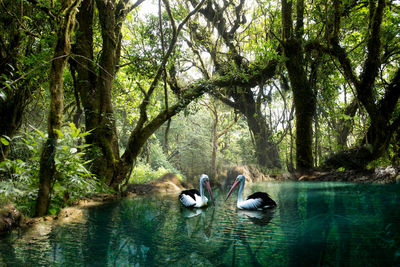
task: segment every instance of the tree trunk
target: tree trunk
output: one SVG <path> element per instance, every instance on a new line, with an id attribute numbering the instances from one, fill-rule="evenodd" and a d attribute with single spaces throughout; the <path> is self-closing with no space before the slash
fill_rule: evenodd
<path id="1" fill-rule="evenodd" d="M 101 29 L 103 44 L 102 51 L 100 56 L 98 72 L 94 66 L 93 46 L 94 0 L 84 0 L 77 16 L 77 20 L 79 24 L 79 28 L 77 32 L 77 40 L 73 51 L 78 55 L 73 59 L 78 63 L 73 66 L 77 72 L 77 87 L 85 113 L 85 126 L 87 131 L 91 130 L 93 132 L 86 137 L 86 142 L 92 145 L 89 155 L 93 162 L 93 167 L 92 171 L 101 179 L 109 184 L 113 176 L 116 162 L 119 160 L 119 153 L 117 136 L 111 100 L 112 85 L 116 69 L 116 65 L 119 46 L 118 45 L 119 29 L 116 25 L 116 6 L 115 1 L 106 1 L 100 0 L 96 1 Z"/>
<path id="2" fill-rule="evenodd" d="M 93 132 L 93 137 L 95 140 L 95 144 L 101 148 L 103 159 L 96 164 L 100 177 L 105 178 L 106 184 L 109 184 L 113 175 L 116 162 L 119 160 L 119 152 L 115 121 L 111 100 L 112 83 L 113 83 L 117 60 L 116 56 L 117 52 L 117 36 L 119 32 L 115 32 L 116 23 L 115 12 L 115 4 L 111 1 L 97 0 L 96 2 L 99 13 L 100 21 L 102 32 L 103 45 L 100 60 L 100 67 L 97 82 L 98 103 L 97 112 L 97 125 Z"/>
<path id="3" fill-rule="evenodd" d="M 272 138 L 272 134 L 266 123 L 265 117 L 259 112 L 254 113 L 250 112 L 245 114 L 248 125 L 253 134 L 255 143 L 255 148 L 257 160 L 257 164 L 262 167 L 273 169 L 275 168 L 279 169 L 282 167 L 281 164 L 278 147 L 273 143 Z"/>
<path id="4" fill-rule="evenodd" d="M 213 117 L 212 130 L 212 144 L 211 163 L 211 167 L 210 172 L 213 179 L 217 179 L 217 162 L 218 144 L 218 140 L 229 131 L 229 130 L 237 121 L 236 117 L 229 124 L 225 126 L 223 130 L 219 131 L 218 132 L 218 127 L 221 117 L 218 110 L 218 105 L 215 103 L 209 103 L 211 104 L 206 104 L 206 105 L 210 112 L 212 119 Z"/>
<path id="5" fill-rule="evenodd" d="M 312 144 L 312 121 L 315 111 L 315 97 L 312 88 L 309 86 L 303 69 L 294 63 L 294 59 L 290 58 L 286 63 L 288 70 L 293 92 L 296 118 L 296 169 L 300 170 L 306 170 L 313 167 Z"/>
<path id="6" fill-rule="evenodd" d="M 361 143 L 358 147 L 336 153 L 327 159 L 324 165 L 330 168 L 335 168 L 344 167 L 348 169 L 362 169 L 366 167 L 368 163 L 384 155 L 395 132 L 400 127 L 400 116 L 395 114 L 395 108 L 400 97 L 400 70 L 397 70 L 397 72 L 391 83 L 386 90 L 385 95 L 378 103 L 376 113 L 371 116 L 371 122 L 366 134 Z"/>
<path id="7" fill-rule="evenodd" d="M 371 116 L 371 123 L 367 133 L 363 141 L 363 144 L 371 144 L 373 149 L 372 150 L 372 158 L 376 159 L 384 154 L 394 133 L 400 125 L 400 116 L 396 112 L 396 106 L 398 105 L 398 101 L 400 97 L 400 67 L 396 73 L 394 77 L 389 85 L 386 89 L 385 94 L 381 101 L 378 102 L 377 106 L 377 110 L 375 114 Z"/>
<path id="8" fill-rule="evenodd" d="M 286 158 L 286 162 L 287 170 L 291 173 L 295 173 L 295 171 L 293 159 L 293 135 L 291 122 L 289 122 L 289 133 L 290 137 L 289 150 L 289 158 L 290 159 Z"/>
<path id="9" fill-rule="evenodd" d="M 278 148 L 272 139 L 272 132 L 269 128 L 267 121 L 261 111 L 261 105 L 254 100 L 254 95 L 250 88 L 240 88 L 240 90 L 233 86 L 227 93 L 227 97 L 235 99 L 232 101 L 226 97 L 221 95 L 216 95 L 220 100 L 226 104 L 236 109 L 245 116 L 248 126 L 254 137 L 255 148 L 257 161 L 257 164 L 262 167 L 269 168 L 275 168 L 279 169 L 282 167 Z"/>
<path id="10" fill-rule="evenodd" d="M 289 76 L 293 93 L 296 118 L 296 169 L 300 171 L 306 170 L 313 167 L 312 143 L 312 120 L 314 116 L 316 108 L 316 102 L 314 93 L 311 85 L 307 78 L 307 74 L 305 70 L 306 63 L 303 54 L 304 52 L 302 44 L 303 22 L 304 5 L 303 0 L 298 0 L 297 5 L 297 14 L 298 18 L 294 34 L 293 32 L 292 9 L 292 2 L 287 2 L 286 0 L 282 0 L 282 11 L 283 45 L 285 55 L 287 59 L 285 63 Z"/>
<path id="11" fill-rule="evenodd" d="M 352 122 L 345 117 L 340 119 L 335 128 L 337 133 L 336 136 L 337 142 L 341 149 L 343 149 L 347 148 L 347 139 L 351 131 L 352 127 Z M 357 100 L 355 97 L 352 102 L 347 106 L 344 112 L 345 115 L 350 117 L 351 119 L 355 116 L 357 109 L 358 111 L 358 105 Z"/>
<path id="12" fill-rule="evenodd" d="M 315 116 L 314 127 L 314 135 L 315 139 L 314 144 L 314 165 L 317 166 L 318 166 L 319 156 L 319 131 L 318 116 Z"/>
<path id="13" fill-rule="evenodd" d="M 50 82 L 50 87 L 49 85 L 51 99 L 50 106 L 50 110 L 48 122 L 48 138 L 43 147 L 40 160 L 40 170 L 39 174 L 40 180 L 38 196 L 36 206 L 35 216 L 42 216 L 47 214 L 50 202 L 51 189 L 54 182 L 54 176 L 56 171 L 55 160 L 58 135 L 57 130 L 60 131 L 61 127 L 63 111 L 63 77 L 64 71 L 71 48 L 70 39 L 73 31 L 75 16 L 76 12 L 81 0 L 76 0 L 65 3 L 62 11 L 63 15 L 58 32 L 57 41 L 51 66 L 49 78 Z"/>
<path id="14" fill-rule="evenodd" d="M 127 14 L 134 8 L 143 2 L 143 0 L 139 0 L 133 5 L 127 5 L 128 1 L 84 0 L 78 16 L 78 20 L 80 27 L 78 35 L 83 38 L 77 38 L 77 42 L 76 49 L 80 66 L 77 66 L 79 90 L 83 106 L 85 110 L 85 118 L 86 130 L 90 130 L 93 132 L 86 139 L 87 143 L 92 144 L 92 154 L 90 158 L 94 159 L 93 163 L 94 167 L 94 173 L 107 184 L 117 188 L 119 184 L 114 183 L 123 179 L 115 179 L 122 173 L 127 174 L 132 166 L 126 166 L 132 164 L 134 160 L 129 157 L 126 159 L 120 159 L 118 142 L 115 121 L 111 99 L 112 85 L 120 58 L 121 42 L 121 29 Z M 93 28 L 94 1 L 97 7 L 101 29 L 102 43 L 102 51 L 100 56 L 98 72 L 96 72 L 93 63 Z M 133 135 L 140 146 L 133 154 L 135 159 L 140 152 L 141 148 L 147 139 L 143 140 L 141 134 L 137 131 Z"/>

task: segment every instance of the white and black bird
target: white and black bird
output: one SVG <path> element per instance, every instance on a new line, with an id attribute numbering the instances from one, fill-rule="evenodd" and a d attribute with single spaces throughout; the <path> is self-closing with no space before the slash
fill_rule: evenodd
<path id="1" fill-rule="evenodd" d="M 272 199 L 270 197 L 267 193 L 261 192 L 257 192 L 248 196 L 245 201 L 242 198 L 242 193 L 245 183 L 245 176 L 243 175 L 239 175 L 236 179 L 227 195 L 225 201 L 227 200 L 233 191 L 237 186 L 240 182 L 240 187 L 238 192 L 237 207 L 238 209 L 251 210 L 262 210 L 275 207 L 277 205 L 275 201 Z"/>
<path id="2" fill-rule="evenodd" d="M 207 206 L 208 200 L 206 196 L 204 194 L 204 185 L 205 185 L 209 193 L 211 199 L 214 204 L 214 200 L 208 176 L 206 174 L 202 174 L 200 177 L 200 192 L 196 189 L 191 189 L 182 191 L 179 196 L 180 201 L 185 207 L 190 208 L 200 208 L 206 206 Z"/>

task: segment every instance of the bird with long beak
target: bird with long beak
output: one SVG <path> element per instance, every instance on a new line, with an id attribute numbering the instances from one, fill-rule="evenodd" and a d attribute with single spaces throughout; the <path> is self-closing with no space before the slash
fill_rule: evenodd
<path id="1" fill-rule="evenodd" d="M 235 188 L 240 184 L 240 187 L 238 192 L 237 207 L 238 209 L 251 210 L 262 210 L 270 208 L 277 206 L 276 202 L 272 199 L 270 197 L 267 193 L 261 192 L 257 192 L 248 196 L 245 201 L 242 198 L 242 193 L 244 188 L 245 182 L 245 176 L 243 175 L 239 175 L 236 179 L 226 197 L 225 201 L 227 200 Z"/>
<path id="2" fill-rule="evenodd" d="M 208 200 L 206 196 L 204 194 L 204 185 L 205 185 L 209 193 L 211 199 L 214 204 L 214 199 L 209 180 L 208 176 L 206 174 L 202 174 L 200 177 L 200 192 L 196 189 L 191 189 L 182 191 L 179 196 L 180 201 L 185 207 L 190 208 L 200 208 L 206 206 L 207 206 Z"/>

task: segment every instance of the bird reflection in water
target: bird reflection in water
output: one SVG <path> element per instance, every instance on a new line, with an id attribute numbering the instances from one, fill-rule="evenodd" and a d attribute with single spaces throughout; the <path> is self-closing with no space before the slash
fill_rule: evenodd
<path id="1" fill-rule="evenodd" d="M 204 209 L 189 209 L 181 207 L 181 210 L 180 208 L 183 217 L 188 218 L 192 218 L 202 214 L 204 214 Z"/>
<path id="2" fill-rule="evenodd" d="M 274 216 L 275 211 L 274 209 L 270 210 L 264 210 L 260 211 L 256 210 L 239 210 L 238 208 L 237 213 L 240 220 L 248 220 L 255 224 L 260 226 L 264 226 L 268 225 Z"/>
<path id="3" fill-rule="evenodd" d="M 215 215 L 215 207 L 205 207 L 198 209 L 189 209 L 182 207 L 181 212 L 182 216 L 187 219 L 185 219 L 186 228 L 189 236 L 193 237 L 194 236 L 201 236 L 206 239 L 210 239 Z"/>

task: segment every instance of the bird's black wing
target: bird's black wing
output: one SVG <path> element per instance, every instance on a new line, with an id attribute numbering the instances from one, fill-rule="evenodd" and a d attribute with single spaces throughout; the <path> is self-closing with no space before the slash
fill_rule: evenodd
<path id="1" fill-rule="evenodd" d="M 246 199 L 246 200 L 253 199 L 260 199 L 261 201 L 257 208 L 271 208 L 277 206 L 276 202 L 266 193 L 262 192 L 256 192 L 256 193 L 249 195 Z"/>
<path id="2" fill-rule="evenodd" d="M 195 197 L 196 193 L 199 197 L 200 196 L 200 192 L 196 189 L 192 189 L 188 190 L 185 190 L 180 193 L 179 198 L 179 199 L 183 205 L 187 207 L 191 207 L 195 206 L 196 202 L 195 203 L 196 198 Z"/>

